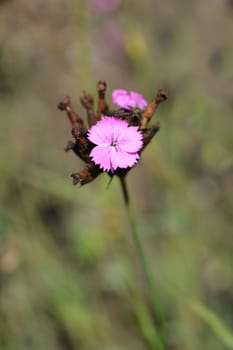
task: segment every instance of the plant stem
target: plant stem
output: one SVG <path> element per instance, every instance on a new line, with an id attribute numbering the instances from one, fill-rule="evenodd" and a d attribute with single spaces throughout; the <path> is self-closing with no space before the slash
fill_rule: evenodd
<path id="1" fill-rule="evenodd" d="M 120 179 L 124 200 L 131 229 L 131 231 L 134 243 L 138 252 L 144 274 L 145 279 L 148 289 L 149 295 L 151 300 L 158 325 L 158 327 L 162 330 L 164 323 L 164 319 L 162 311 L 156 295 L 156 292 L 152 275 L 146 257 L 140 238 L 140 236 L 138 232 L 136 223 L 130 207 L 130 203 L 128 189 L 125 181 L 125 177 L 120 177 Z"/>

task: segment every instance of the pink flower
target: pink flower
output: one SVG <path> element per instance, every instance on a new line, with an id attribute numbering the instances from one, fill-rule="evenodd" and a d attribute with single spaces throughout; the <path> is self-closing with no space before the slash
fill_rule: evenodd
<path id="1" fill-rule="evenodd" d="M 91 128 L 88 133 L 88 139 L 97 146 L 91 150 L 90 156 L 94 163 L 96 164 L 105 171 L 109 171 L 114 172 L 118 168 L 126 168 L 134 166 L 140 157 L 138 152 L 139 152 L 143 145 L 143 137 L 141 132 L 137 126 L 128 126 L 127 121 L 113 117 L 104 117 Z"/>
<path id="2" fill-rule="evenodd" d="M 112 102 L 122 108 L 129 109 L 133 107 L 138 107 L 142 110 L 144 110 L 148 104 L 146 100 L 144 99 L 142 95 L 136 92 L 125 90 L 119 89 L 115 89 L 117 90 L 113 90 L 112 97 Z"/>

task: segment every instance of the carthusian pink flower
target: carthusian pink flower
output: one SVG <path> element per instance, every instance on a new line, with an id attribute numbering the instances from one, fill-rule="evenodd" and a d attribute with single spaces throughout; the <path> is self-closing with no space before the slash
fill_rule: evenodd
<path id="1" fill-rule="evenodd" d="M 121 89 L 115 89 L 117 90 L 113 90 L 112 97 L 113 103 L 117 105 L 121 108 L 129 109 L 131 108 L 138 107 L 142 110 L 143 110 L 147 107 L 148 103 L 147 102 L 142 95 L 136 92 L 132 91 L 125 90 Z"/>
<path id="2" fill-rule="evenodd" d="M 72 126 L 71 132 L 75 142 L 69 141 L 64 151 L 72 150 L 85 164 L 84 168 L 80 171 L 70 174 L 73 179 L 73 184 L 82 186 L 91 182 L 97 178 L 102 172 L 107 172 L 110 177 L 116 176 L 122 180 L 135 165 L 141 156 L 142 151 L 145 149 L 160 128 L 159 122 L 149 125 L 151 118 L 156 111 L 160 103 L 167 99 L 167 94 L 165 90 L 160 89 L 149 105 L 139 93 L 122 90 L 115 90 L 113 93 L 113 100 L 120 108 L 110 111 L 105 97 L 107 85 L 105 81 L 98 81 L 97 86 L 98 97 L 97 104 L 97 113 L 95 112 L 93 96 L 84 91 L 80 99 L 82 106 L 85 108 L 87 117 L 85 121 L 79 114 L 74 111 L 68 96 L 58 103 L 58 109 L 65 111 Z"/>
<path id="3" fill-rule="evenodd" d="M 118 168 L 123 169 L 134 166 L 140 157 L 138 152 L 140 151 L 143 145 L 143 136 L 138 126 L 129 126 L 127 121 L 113 117 L 107 117 L 103 118 L 94 125 L 88 132 L 88 139 L 97 146 L 92 149 L 90 156 L 91 160 L 106 172 L 111 171 L 112 173 Z"/>

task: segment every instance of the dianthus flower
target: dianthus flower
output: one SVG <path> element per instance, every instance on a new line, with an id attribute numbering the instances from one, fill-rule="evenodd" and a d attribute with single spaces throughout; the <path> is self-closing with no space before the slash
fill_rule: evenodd
<path id="1" fill-rule="evenodd" d="M 88 139 L 97 146 L 92 149 L 90 156 L 94 163 L 98 165 L 105 171 L 110 171 L 113 173 L 117 168 L 124 169 L 132 166 L 136 164 L 139 158 L 139 150 L 143 147 L 142 134 L 138 126 L 129 126 L 127 122 L 124 120 L 113 117 L 104 117 L 88 131 Z"/>
<path id="2" fill-rule="evenodd" d="M 94 101 L 92 96 L 84 91 L 80 99 L 81 103 L 86 110 L 87 116 L 88 129 L 83 119 L 75 112 L 71 106 L 70 98 L 66 97 L 58 105 L 58 109 L 66 111 L 72 126 L 72 132 L 75 142 L 69 141 L 64 151 L 72 150 L 79 158 L 85 162 L 85 167 L 82 171 L 72 174 L 73 182 L 74 185 L 78 184 L 83 185 L 93 181 L 101 172 L 106 172 L 112 177 L 116 175 L 122 178 L 126 175 L 131 168 L 134 167 L 140 158 L 142 150 L 147 146 L 155 134 L 159 131 L 160 127 L 159 123 L 149 126 L 148 125 L 159 104 L 168 98 L 166 92 L 162 90 L 158 90 L 156 97 L 148 104 L 146 100 L 138 93 L 132 91 L 120 90 L 114 90 L 112 97 L 114 103 L 118 105 L 120 109 L 110 111 L 105 99 L 106 83 L 102 81 L 97 82 L 98 100 L 98 104 L 97 113 L 94 112 Z"/>
<path id="3" fill-rule="evenodd" d="M 117 105 L 121 108 L 129 109 L 137 107 L 143 110 L 147 107 L 148 103 L 147 102 L 142 95 L 136 92 L 132 91 L 125 90 L 121 89 L 115 89 L 117 90 L 113 90 L 112 97 L 112 99 L 113 103 Z"/>

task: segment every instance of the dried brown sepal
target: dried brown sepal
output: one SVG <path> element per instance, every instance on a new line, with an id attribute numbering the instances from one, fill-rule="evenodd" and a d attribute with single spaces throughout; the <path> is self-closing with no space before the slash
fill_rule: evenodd
<path id="1" fill-rule="evenodd" d="M 157 104 L 161 104 L 159 103 L 163 102 L 168 99 L 168 95 L 167 91 L 163 90 L 164 89 L 159 89 L 157 93 L 156 100 L 157 100 Z"/>
<path id="2" fill-rule="evenodd" d="M 142 129 L 146 128 L 153 115 L 154 115 L 160 103 L 164 101 L 168 98 L 168 95 L 166 91 L 162 89 L 159 89 L 156 96 L 148 105 L 143 112 L 143 115 L 141 125 L 141 129 Z"/>
<path id="3" fill-rule="evenodd" d="M 94 111 L 94 100 L 91 94 L 90 94 L 85 91 L 83 91 L 81 98 L 80 96 L 80 101 L 82 105 L 86 110 L 87 114 L 87 118 L 88 126 L 90 127 L 96 123 L 97 119 L 97 118 Z"/>
<path id="4" fill-rule="evenodd" d="M 136 107 L 129 110 L 128 110 L 121 108 L 117 110 L 113 111 L 107 111 L 106 115 L 108 116 L 112 116 L 116 118 L 122 119 L 127 121 L 129 126 L 139 126 L 140 128 L 142 117 L 142 111 L 140 108 Z"/>
<path id="5" fill-rule="evenodd" d="M 108 110 L 108 106 L 106 101 L 105 96 L 107 85 L 105 81 L 100 81 L 97 83 L 98 101 L 97 118 L 99 121 L 103 116 L 104 114 L 105 116 Z"/>
<path id="6" fill-rule="evenodd" d="M 72 134 L 75 138 L 79 138 L 80 136 L 80 132 L 81 130 L 86 132 L 86 128 L 83 120 L 78 114 L 74 112 L 73 108 L 71 106 L 71 102 L 69 96 L 66 96 L 63 101 L 59 102 L 57 106 L 61 111 L 66 111 L 68 117 L 72 126 Z"/>
<path id="7" fill-rule="evenodd" d="M 69 141 L 67 145 L 64 149 L 67 152 L 71 150 L 82 160 L 86 163 L 92 162 L 89 156 L 89 155 L 93 147 L 93 145 L 86 137 L 86 135 L 79 137 L 79 139 L 76 139 L 76 142 Z"/>
<path id="8" fill-rule="evenodd" d="M 86 164 L 85 168 L 81 171 L 80 172 L 71 174 L 71 176 L 73 179 L 73 185 L 81 184 L 79 185 L 82 186 L 88 183 L 93 181 L 101 172 L 102 174 L 102 170 L 98 167 L 92 162 L 87 164 Z"/>
<path id="9" fill-rule="evenodd" d="M 140 108 L 136 107 L 137 108 L 132 108 L 130 117 L 128 118 L 127 119 L 129 125 L 132 126 L 137 126 L 141 127 L 142 115 L 142 110 Z"/>
<path id="10" fill-rule="evenodd" d="M 158 121 L 157 123 L 147 128 L 142 130 L 143 136 L 143 147 L 141 151 L 140 152 L 145 149 L 145 148 L 150 142 L 154 136 L 160 129 L 160 124 Z"/>
<path id="11" fill-rule="evenodd" d="M 69 151 L 74 149 L 75 145 L 76 144 L 72 141 L 68 141 L 68 142 L 64 149 L 65 152 L 69 152 Z"/>

